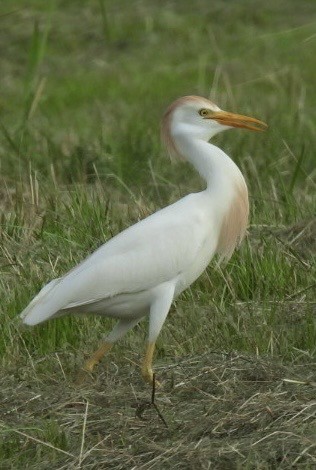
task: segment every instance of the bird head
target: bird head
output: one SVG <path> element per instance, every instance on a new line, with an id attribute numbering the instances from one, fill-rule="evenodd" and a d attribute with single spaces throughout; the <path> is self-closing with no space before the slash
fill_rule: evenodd
<path id="1" fill-rule="evenodd" d="M 267 125 L 258 119 L 221 110 L 217 105 L 205 98 L 196 96 L 186 96 L 177 100 L 170 105 L 165 114 L 162 121 L 162 138 L 171 154 L 178 153 L 176 148 L 175 139 L 180 135 L 192 136 L 203 140 L 208 141 L 215 135 L 220 132 L 234 127 L 238 128 L 242 128 L 254 131 L 262 131 L 266 129 Z"/>

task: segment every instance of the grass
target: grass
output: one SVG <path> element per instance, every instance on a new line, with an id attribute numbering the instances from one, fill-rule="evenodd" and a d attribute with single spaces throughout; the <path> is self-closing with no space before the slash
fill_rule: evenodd
<path id="1" fill-rule="evenodd" d="M 0 219 L 1 377 L 0 468 L 182 468 L 255 469 L 315 467 L 315 251 L 315 165 L 314 155 L 316 94 L 314 88 L 315 10 L 312 1 L 267 2 L 249 1 L 228 3 L 223 1 L 171 2 L 104 0 L 84 4 L 76 2 L 13 1 L 4 2 L 0 19 L 2 87 L 0 97 Z M 157 373 L 166 385 L 155 398 L 169 427 L 164 426 L 152 408 L 144 412 L 145 422 L 135 412 L 151 393 L 140 381 L 138 368 L 146 335 L 146 321 L 129 333 L 97 370 L 90 385 L 74 386 L 76 371 L 112 325 L 109 319 L 68 317 L 27 330 L 21 329 L 15 317 L 44 283 L 63 273 L 111 236 L 157 209 L 202 186 L 200 180 L 186 164 L 170 165 L 160 144 L 158 123 L 163 110 L 174 99 L 187 93 L 209 96 L 225 109 L 251 115 L 269 122 L 269 132 L 260 135 L 234 130 L 218 136 L 215 142 L 236 159 L 247 180 L 251 197 L 251 218 L 248 238 L 226 267 L 210 266 L 205 274 L 177 300 L 160 335 L 157 352 Z"/>

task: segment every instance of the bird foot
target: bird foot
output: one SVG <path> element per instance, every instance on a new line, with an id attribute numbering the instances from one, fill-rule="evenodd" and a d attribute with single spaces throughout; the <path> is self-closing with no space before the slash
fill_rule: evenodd
<path id="1" fill-rule="evenodd" d="M 92 373 L 94 368 L 100 361 L 97 359 L 91 358 L 85 362 L 83 367 L 82 370 L 86 371 L 88 373 Z"/>
<path id="2" fill-rule="evenodd" d="M 100 362 L 103 357 L 112 347 L 112 343 L 105 342 L 101 346 L 84 364 L 83 368 L 79 371 L 76 383 L 81 384 L 88 381 L 90 379 L 91 381 L 91 374 L 93 371 L 95 366 Z"/>
<path id="3" fill-rule="evenodd" d="M 91 381 L 91 375 L 95 366 L 97 365 L 99 361 L 95 359 L 91 358 L 85 362 L 84 365 L 78 372 L 76 380 L 76 384 L 81 385 L 88 382 L 89 381 Z"/>
<path id="4" fill-rule="evenodd" d="M 78 385 L 82 385 L 90 381 L 91 381 L 91 375 L 89 371 L 84 368 L 81 368 L 78 372 L 75 380 L 75 384 Z"/>

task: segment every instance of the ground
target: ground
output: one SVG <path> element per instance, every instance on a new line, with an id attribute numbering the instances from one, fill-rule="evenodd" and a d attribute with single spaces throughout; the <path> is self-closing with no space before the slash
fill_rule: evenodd
<path id="1" fill-rule="evenodd" d="M 170 366 L 158 364 L 157 373 L 164 385 L 155 392 L 155 401 L 158 411 L 151 404 L 151 391 L 145 388 L 136 366 L 117 364 L 114 353 L 107 367 L 101 367 L 90 384 L 77 386 L 70 373 L 60 365 L 69 361 L 69 356 L 57 355 L 51 365 L 49 374 L 42 369 L 45 364 L 34 364 L 33 374 L 27 367 L 8 371 L 1 381 L 2 410 L 0 415 L 6 431 L 2 443 L 2 451 L 7 462 L 12 446 L 19 446 L 25 462 L 39 461 L 36 468 L 102 468 L 181 469 L 302 468 L 314 468 L 316 463 L 315 450 L 316 423 L 315 418 L 315 383 L 316 363 L 283 366 L 278 361 L 233 353 L 210 352 L 204 355 L 183 357 Z M 132 363 L 138 359 L 132 351 L 127 352 Z"/>

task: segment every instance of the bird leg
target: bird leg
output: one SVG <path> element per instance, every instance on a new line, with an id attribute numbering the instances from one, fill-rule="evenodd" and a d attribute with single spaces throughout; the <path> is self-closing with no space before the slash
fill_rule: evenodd
<path id="1" fill-rule="evenodd" d="M 101 346 L 85 363 L 83 367 L 83 370 L 88 372 L 92 372 L 96 364 L 98 364 L 107 352 L 112 348 L 113 344 L 108 342 L 104 342 Z"/>
<path id="2" fill-rule="evenodd" d="M 115 342 L 125 335 L 124 334 L 134 326 L 140 321 L 141 317 L 134 319 L 122 319 L 116 324 L 99 349 L 85 362 L 83 367 L 79 373 L 77 380 L 79 384 L 83 383 L 87 378 L 87 373 L 91 373 L 96 365 L 100 362 L 103 357 L 112 347 Z"/>
<path id="3" fill-rule="evenodd" d="M 144 380 L 151 385 L 153 382 L 153 378 L 152 361 L 155 348 L 155 342 L 149 342 L 148 341 L 144 359 L 141 366 L 141 373 Z"/>
<path id="4" fill-rule="evenodd" d="M 76 380 L 77 385 L 81 385 L 87 381 L 89 376 L 88 374 L 92 372 L 94 368 L 100 361 L 103 357 L 111 348 L 113 344 L 109 342 L 104 342 L 98 350 L 85 362 L 83 367 L 79 370 Z"/>
<path id="5" fill-rule="evenodd" d="M 172 282 L 162 284 L 154 290 L 156 297 L 150 307 L 149 322 L 149 328 L 148 341 L 144 359 L 142 363 L 141 370 L 142 376 L 146 382 L 152 385 L 154 380 L 152 366 L 152 361 L 155 348 L 155 343 L 159 333 L 166 318 L 174 296 L 175 286 Z M 156 387 L 157 386 L 161 385 L 155 380 Z"/>

